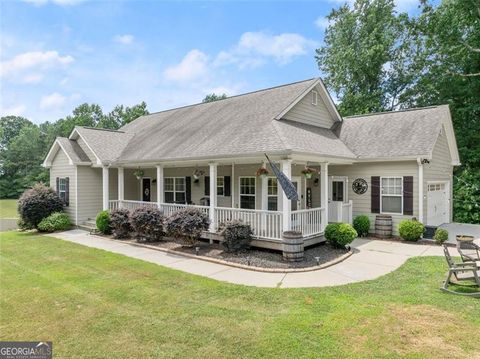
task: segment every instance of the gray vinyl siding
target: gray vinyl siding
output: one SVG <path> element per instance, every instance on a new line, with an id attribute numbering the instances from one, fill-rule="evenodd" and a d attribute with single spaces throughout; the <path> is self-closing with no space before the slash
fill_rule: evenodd
<path id="1" fill-rule="evenodd" d="M 448 145 L 447 138 L 444 129 L 439 136 L 432 152 L 432 158 L 429 163 L 424 165 L 424 222 L 427 223 L 427 185 L 428 181 L 449 181 L 450 191 L 449 190 L 450 196 L 449 200 L 450 208 L 450 221 L 452 221 L 453 207 L 452 195 L 453 191 L 452 187 L 453 183 L 452 176 L 453 178 L 453 172 L 452 159 Z"/>
<path id="2" fill-rule="evenodd" d="M 348 176 L 348 181 L 347 185 L 348 189 L 348 199 L 353 201 L 353 217 L 364 214 L 369 216 L 371 224 L 371 231 L 374 233 L 375 213 L 371 213 L 371 176 L 377 176 L 384 177 L 393 176 L 398 177 L 409 176 L 413 176 L 413 216 L 398 214 L 392 214 L 393 226 L 393 233 L 398 236 L 398 225 L 401 220 L 406 219 L 410 219 L 413 217 L 418 217 L 418 166 L 416 161 L 407 161 L 399 162 L 358 163 L 353 165 L 335 166 L 329 166 L 329 175 L 340 176 Z M 369 186 L 367 192 L 361 195 L 355 194 L 351 185 L 356 178 L 362 178 L 366 180 Z"/>
<path id="3" fill-rule="evenodd" d="M 318 87 L 314 88 L 317 93 L 317 104 L 316 106 L 312 104 L 312 91 L 310 92 L 289 111 L 284 116 L 285 119 L 298 122 L 325 128 L 331 128 L 334 122 L 334 120 L 329 112 L 321 95 L 323 93 Z"/>
<path id="4" fill-rule="evenodd" d="M 87 219 L 94 219 L 98 213 L 102 210 L 102 169 L 83 166 L 78 166 L 77 171 L 77 181 L 79 198 L 78 205 L 78 220 L 80 224 Z"/>
<path id="5" fill-rule="evenodd" d="M 87 155 L 90 159 L 93 164 L 97 164 L 97 159 L 93 152 L 90 149 L 86 144 L 81 137 L 78 137 L 77 142 L 78 144 Z"/>
<path id="6" fill-rule="evenodd" d="M 75 165 L 69 164 L 69 160 L 63 150 L 59 149 L 52 162 L 52 166 L 50 169 L 50 187 L 57 191 L 56 184 L 56 177 L 62 178 L 69 177 L 69 206 L 65 206 L 65 211 L 69 216 L 72 223 L 76 223 L 76 209 L 77 203 L 76 192 L 75 169 Z"/>

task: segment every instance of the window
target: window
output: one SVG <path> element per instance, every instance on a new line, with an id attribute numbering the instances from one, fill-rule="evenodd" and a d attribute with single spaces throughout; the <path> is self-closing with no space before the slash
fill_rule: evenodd
<path id="1" fill-rule="evenodd" d="M 58 193 L 59 197 L 63 200 L 64 204 L 66 201 L 66 195 L 67 183 L 66 178 L 59 178 Z"/>
<path id="2" fill-rule="evenodd" d="M 278 209 L 278 187 L 277 178 L 275 177 L 270 177 L 272 178 L 268 178 L 267 191 L 267 198 L 268 210 L 271 211 L 277 211 Z"/>
<path id="3" fill-rule="evenodd" d="M 344 182 L 342 181 L 332 181 L 332 201 L 344 202 Z"/>
<path id="4" fill-rule="evenodd" d="M 315 105 L 316 107 L 318 100 L 318 95 L 317 91 L 312 91 L 312 105 Z"/>
<path id="5" fill-rule="evenodd" d="M 164 177 L 164 183 L 165 203 L 185 203 L 186 199 L 185 186 L 185 177 Z"/>
<path id="6" fill-rule="evenodd" d="M 247 209 L 255 209 L 255 199 L 256 181 L 255 177 L 240 177 L 240 208 Z"/>
<path id="7" fill-rule="evenodd" d="M 428 184 L 428 191 L 444 191 L 445 189 L 445 184 L 443 183 L 438 183 L 436 184 Z"/>
<path id="8" fill-rule="evenodd" d="M 217 177 L 217 195 L 222 196 L 223 196 L 225 192 L 225 188 L 224 177 Z"/>
<path id="9" fill-rule="evenodd" d="M 385 178 L 381 177 L 381 213 L 403 213 L 403 177 L 391 177 Z"/>

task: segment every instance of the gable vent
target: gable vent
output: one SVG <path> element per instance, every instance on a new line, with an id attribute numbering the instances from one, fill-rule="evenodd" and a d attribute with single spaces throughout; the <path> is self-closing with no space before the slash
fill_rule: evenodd
<path id="1" fill-rule="evenodd" d="M 312 92 L 312 105 L 317 106 L 318 100 L 318 92 L 314 90 Z"/>

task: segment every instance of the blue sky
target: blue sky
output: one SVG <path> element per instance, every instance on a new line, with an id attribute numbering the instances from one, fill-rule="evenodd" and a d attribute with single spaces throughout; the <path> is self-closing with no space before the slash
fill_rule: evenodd
<path id="1" fill-rule="evenodd" d="M 321 44 L 326 23 L 324 17 L 343 1 L 338 0 L 281 2 L 172 2 L 51 0 L 1 1 L 1 73 L 1 115 L 22 115 L 37 123 L 56 120 L 69 114 L 75 106 L 83 102 L 98 103 L 108 113 L 116 104 L 133 105 L 144 100 L 152 112 L 200 101 L 207 94 L 213 92 L 231 95 L 314 77 L 321 75 L 314 59 L 315 49 Z M 396 0 L 400 10 L 413 11 L 416 6 L 416 0 Z"/>

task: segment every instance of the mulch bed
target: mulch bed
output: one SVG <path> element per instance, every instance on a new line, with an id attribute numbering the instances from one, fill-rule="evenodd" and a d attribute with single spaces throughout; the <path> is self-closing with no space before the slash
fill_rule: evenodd
<path id="1" fill-rule="evenodd" d="M 308 268 L 326 263 L 336 259 L 347 253 L 347 250 L 343 249 L 334 248 L 327 243 L 323 243 L 307 248 L 304 253 L 304 260 L 301 262 L 287 262 L 284 260 L 281 252 L 266 249 L 252 248 L 248 250 L 236 253 L 230 253 L 225 251 L 222 245 L 217 243 L 209 244 L 208 242 L 200 241 L 193 247 L 188 247 L 180 240 L 171 238 L 167 241 L 153 242 L 144 243 L 146 244 L 180 252 L 181 253 L 196 254 L 196 246 L 199 250 L 197 255 L 223 260 L 229 262 L 240 264 L 266 268 L 277 268 L 281 269 L 288 268 Z M 134 239 L 124 240 L 130 242 L 136 242 Z"/>

